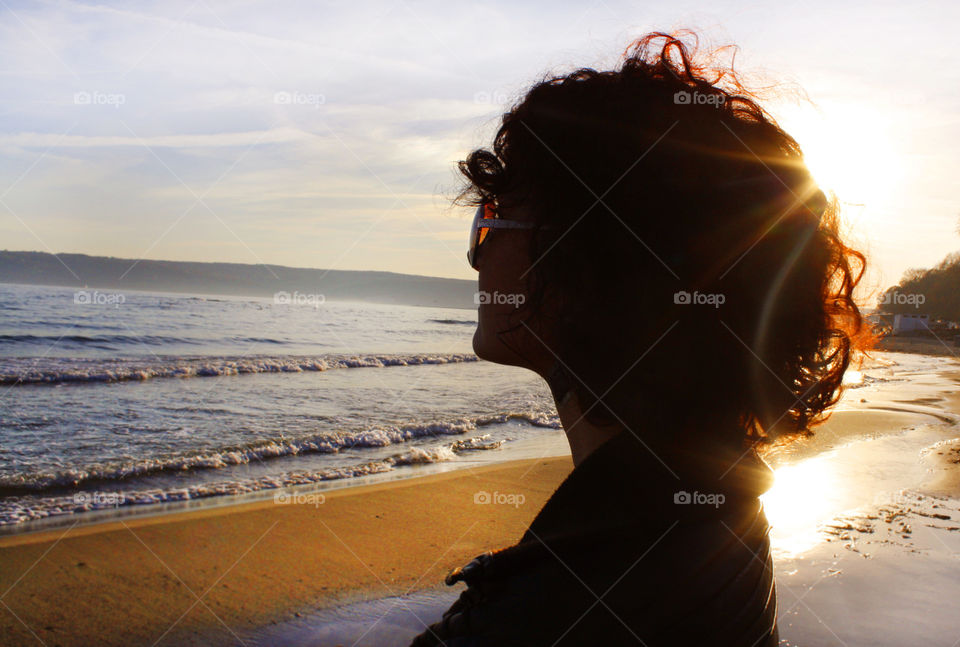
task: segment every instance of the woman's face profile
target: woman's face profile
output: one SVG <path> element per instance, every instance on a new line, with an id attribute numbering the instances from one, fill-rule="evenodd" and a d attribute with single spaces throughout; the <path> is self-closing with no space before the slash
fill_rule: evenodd
<path id="1" fill-rule="evenodd" d="M 482 359 L 497 363 L 519 366 L 540 372 L 551 353 L 538 339 L 542 334 L 533 332 L 521 322 L 521 307 L 528 299 L 526 275 L 532 264 L 529 254 L 530 231 L 521 229 L 498 229 L 490 232 L 483 243 L 478 260 L 478 324 L 473 340 L 474 352 Z M 506 220 L 530 220 L 523 208 L 502 203 L 498 205 L 498 215 Z"/>

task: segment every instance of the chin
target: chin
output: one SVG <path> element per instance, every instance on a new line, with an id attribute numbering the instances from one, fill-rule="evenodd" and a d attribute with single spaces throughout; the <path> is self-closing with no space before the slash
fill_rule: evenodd
<path id="1" fill-rule="evenodd" d="M 484 335 L 482 323 L 478 323 L 477 329 L 476 329 L 472 339 L 472 344 L 474 352 L 480 359 L 491 361 L 496 361 L 489 356 L 488 342 L 484 339 L 485 335 Z"/>
<path id="2" fill-rule="evenodd" d="M 501 338 L 495 333 L 490 331 L 496 329 L 484 324 L 482 311 L 479 316 L 479 322 L 472 341 L 474 353 L 481 359 L 500 364 L 524 367 L 528 367 L 528 361 L 519 355 L 515 350 L 504 344 Z"/>

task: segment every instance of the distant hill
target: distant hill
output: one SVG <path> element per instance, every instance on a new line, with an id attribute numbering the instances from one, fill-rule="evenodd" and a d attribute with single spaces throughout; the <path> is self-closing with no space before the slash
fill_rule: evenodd
<path id="1" fill-rule="evenodd" d="M 52 254 L 40 252 L 0 251 L 0 283 L 14 283 L 100 289 L 156 291 L 183 293 L 267 297 L 282 293 L 323 296 L 326 300 L 364 301 L 377 303 L 474 309 L 475 281 L 371 271 L 355 271 L 296 268 L 277 265 L 141 260 L 73 254 Z"/>
<path id="2" fill-rule="evenodd" d="M 935 267 L 928 269 L 911 269 L 906 271 L 898 285 L 889 288 L 879 297 L 878 306 L 882 311 L 892 313 L 911 313 L 928 314 L 930 318 L 956 322 L 960 321 L 960 251 L 949 255 Z"/>

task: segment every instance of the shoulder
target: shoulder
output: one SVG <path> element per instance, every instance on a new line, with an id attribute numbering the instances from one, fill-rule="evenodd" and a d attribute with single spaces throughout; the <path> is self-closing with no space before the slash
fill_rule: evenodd
<path id="1" fill-rule="evenodd" d="M 701 520 L 693 517 L 671 523 L 658 532 L 597 533 L 565 538 L 555 536 L 537 545 L 528 542 L 497 554 L 481 556 L 462 571 L 469 586 L 433 630 L 445 641 L 414 645 L 535 645 L 622 644 L 673 645 L 700 644 L 704 639 L 715 645 L 754 643 L 775 629 L 775 598 L 766 522 L 760 509 L 745 510 Z"/>

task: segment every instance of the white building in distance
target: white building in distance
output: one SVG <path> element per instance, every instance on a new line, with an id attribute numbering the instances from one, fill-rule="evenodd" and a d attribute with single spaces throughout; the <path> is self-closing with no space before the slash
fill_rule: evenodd
<path id="1" fill-rule="evenodd" d="M 929 329 L 929 315 L 925 314 L 895 314 L 893 324 L 893 334 L 918 330 L 925 330 Z"/>

